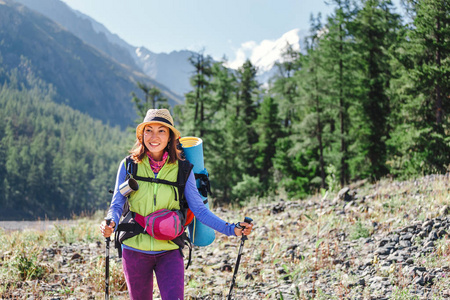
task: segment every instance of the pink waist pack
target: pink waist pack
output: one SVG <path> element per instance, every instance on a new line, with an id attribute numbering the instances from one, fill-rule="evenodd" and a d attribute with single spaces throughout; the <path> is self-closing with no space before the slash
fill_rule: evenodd
<path id="1" fill-rule="evenodd" d="M 142 216 L 136 213 L 135 219 L 137 223 L 144 227 L 145 231 L 154 238 L 158 240 L 172 240 L 181 235 L 184 231 L 184 219 L 180 211 L 173 211 L 166 209 L 161 209 L 145 217 Z"/>

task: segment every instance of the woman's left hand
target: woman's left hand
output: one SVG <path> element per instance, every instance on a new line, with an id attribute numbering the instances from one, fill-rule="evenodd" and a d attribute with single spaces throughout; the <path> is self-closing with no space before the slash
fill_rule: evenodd
<path id="1" fill-rule="evenodd" d="M 243 228 L 239 228 L 236 226 L 234 230 L 236 236 L 241 236 L 242 234 L 246 235 L 250 235 L 252 230 L 253 225 L 252 223 L 240 222 L 239 221 L 239 225 Z"/>

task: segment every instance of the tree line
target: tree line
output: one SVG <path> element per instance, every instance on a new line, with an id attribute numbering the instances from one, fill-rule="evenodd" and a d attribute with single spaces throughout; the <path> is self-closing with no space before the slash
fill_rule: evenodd
<path id="1" fill-rule="evenodd" d="M 257 68 L 248 60 L 236 71 L 225 68 L 226 62 L 214 62 L 211 57 L 199 52 L 190 58 L 195 71 L 191 78 L 192 90 L 186 94 L 186 104 L 175 108 L 175 115 L 184 135 L 194 135 L 204 139 L 206 165 L 210 173 L 216 197 L 220 202 L 240 201 L 252 195 L 262 195 L 284 191 L 290 196 L 302 196 L 323 189 L 336 189 L 358 179 L 377 180 L 386 176 L 402 178 L 426 174 L 448 172 L 450 164 L 449 109 L 450 99 L 450 2 L 439 0 L 404 1 L 406 15 L 400 16 L 390 0 L 333 0 L 334 12 L 328 17 L 312 16 L 310 32 L 301 51 L 294 51 L 292 45 L 287 45 L 276 76 L 264 87 L 257 82 Z"/>
<path id="2" fill-rule="evenodd" d="M 120 128 L 107 125 L 67 106 L 55 103 L 55 89 L 26 70 L 15 69 L 11 71 L 6 71 L 0 67 L 0 76 L 3 80 L 0 89 L 0 207 L 0 219 L 5 220 L 70 218 L 74 215 L 89 214 L 97 210 L 103 210 L 108 207 L 111 197 L 107 190 L 114 188 L 116 171 L 122 158 L 126 155 L 127 146 L 133 143 L 129 133 L 123 132 Z"/>
<path id="3" fill-rule="evenodd" d="M 324 189 L 334 190 L 357 179 L 376 180 L 386 176 L 405 178 L 427 174 L 448 172 L 450 147 L 449 129 L 450 81 L 449 36 L 450 4 L 446 1 L 429 0 L 405 1 L 407 15 L 399 16 L 390 1 L 372 0 L 359 1 L 333 0 L 334 12 L 329 17 L 312 16 L 310 32 L 300 52 L 287 45 L 276 76 L 264 87 L 257 81 L 257 68 L 248 60 L 236 71 L 228 69 L 225 61 L 215 63 L 211 57 L 198 53 L 189 59 L 196 70 L 191 77 L 192 90 L 186 94 L 185 105 L 173 107 L 175 120 L 183 135 L 200 136 L 204 141 L 205 164 L 210 174 L 214 198 L 220 203 L 240 202 L 251 196 L 265 196 L 285 192 L 291 197 L 300 197 Z M 23 64 L 18 68 L 7 71 L 0 66 L 0 219 L 60 218 L 107 208 L 111 198 L 108 192 L 114 185 L 118 165 L 133 143 L 135 130 L 124 131 L 104 124 L 63 104 L 54 103 L 56 91 Z M 140 84 L 145 96 L 142 101 L 133 92 L 131 101 L 135 103 L 140 122 L 149 107 L 168 107 L 167 100 L 158 89 Z"/>

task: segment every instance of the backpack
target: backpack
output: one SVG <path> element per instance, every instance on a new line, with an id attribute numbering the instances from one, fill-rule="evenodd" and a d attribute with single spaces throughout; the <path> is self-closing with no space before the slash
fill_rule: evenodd
<path id="1" fill-rule="evenodd" d="M 191 260 L 192 245 L 185 229 L 192 221 L 195 216 L 189 208 L 187 201 L 184 195 L 184 189 L 193 166 L 188 160 L 178 160 L 178 167 L 177 182 L 172 182 L 167 180 L 155 178 L 150 178 L 137 176 L 137 170 L 138 166 L 129 155 L 126 159 L 127 179 L 131 177 L 136 180 L 170 185 L 174 188 L 175 196 L 175 201 L 180 201 L 180 210 L 176 211 L 184 225 L 182 229 L 183 233 L 171 241 L 179 246 L 180 253 L 184 258 L 183 250 L 185 246 L 189 246 L 189 257 L 186 269 L 189 267 Z M 124 205 L 122 216 L 116 231 L 115 234 L 115 246 L 118 251 L 119 257 L 122 257 L 122 249 L 121 244 L 127 239 L 142 233 L 148 234 L 144 227 L 139 224 L 136 220 L 136 213 L 129 210 L 129 204 L 128 199 Z"/>

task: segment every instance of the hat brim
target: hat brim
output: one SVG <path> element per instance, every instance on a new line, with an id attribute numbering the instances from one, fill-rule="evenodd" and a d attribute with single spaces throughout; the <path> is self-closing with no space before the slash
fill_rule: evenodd
<path id="1" fill-rule="evenodd" d="M 176 139 L 180 138 L 181 136 L 180 132 L 174 127 L 166 123 L 158 121 L 152 121 L 148 122 L 144 122 L 139 124 L 136 128 L 136 137 L 138 140 L 143 133 L 145 126 L 151 124 L 156 124 L 154 123 L 160 124 L 172 130 L 174 134 Z"/>

